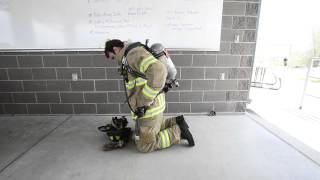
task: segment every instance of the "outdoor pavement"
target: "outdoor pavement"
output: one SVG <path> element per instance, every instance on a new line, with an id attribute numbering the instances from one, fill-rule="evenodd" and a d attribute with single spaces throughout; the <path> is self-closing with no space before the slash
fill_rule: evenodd
<path id="1" fill-rule="evenodd" d="M 284 132 L 302 143 L 313 151 L 316 156 L 312 155 L 320 162 L 320 143 L 319 139 L 320 135 L 320 113 L 319 109 L 320 105 L 320 82 L 309 82 L 306 89 L 306 94 L 303 99 L 303 103 L 301 104 L 304 86 L 304 80 L 307 70 L 306 68 L 296 68 L 276 67 L 266 70 L 273 73 L 277 76 L 281 77 L 282 87 L 278 90 L 273 90 L 265 88 L 250 88 L 250 99 L 253 101 L 248 105 L 248 109 L 250 109 L 260 116 L 268 123 Z M 317 72 L 320 72 L 320 68 L 317 68 Z M 302 109 L 298 108 L 302 105 Z"/>
<path id="2" fill-rule="evenodd" d="M 83 179 L 98 180 L 102 179 L 159 180 L 182 179 L 186 180 L 203 179 L 232 180 L 271 180 L 275 179 L 288 180 L 320 180 L 320 169 L 319 165 L 261 126 L 248 115 L 243 115 L 219 115 L 214 117 L 202 116 L 185 116 L 191 131 L 194 135 L 196 146 L 192 148 L 186 146 L 184 142 L 171 148 L 146 154 L 137 152 L 133 143 L 129 143 L 124 149 L 108 152 L 100 150 L 105 141 L 105 135 L 98 131 L 97 127 L 110 122 L 112 116 L 0 116 L 0 180 L 60 180 Z"/>

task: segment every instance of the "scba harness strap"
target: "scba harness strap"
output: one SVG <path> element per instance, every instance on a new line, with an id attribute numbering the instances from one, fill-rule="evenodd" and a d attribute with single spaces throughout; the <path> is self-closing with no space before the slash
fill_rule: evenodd
<path id="1" fill-rule="evenodd" d="M 135 70 L 131 68 L 127 61 L 126 60 L 127 54 L 133 49 L 137 47 L 142 47 L 152 54 L 153 57 L 158 58 L 164 54 L 157 54 L 151 49 L 146 45 L 143 44 L 139 42 L 134 42 L 136 43 L 129 44 L 124 53 L 124 58 L 122 64 L 122 69 L 126 70 L 129 73 L 137 77 L 144 78 L 142 79 L 147 79 L 145 74 Z M 142 72 L 144 72 L 143 70 Z"/>

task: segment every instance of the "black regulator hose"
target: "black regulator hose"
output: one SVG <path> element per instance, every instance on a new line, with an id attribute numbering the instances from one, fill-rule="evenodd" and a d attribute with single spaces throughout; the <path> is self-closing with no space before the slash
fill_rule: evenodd
<path id="1" fill-rule="evenodd" d="M 126 99 L 126 101 L 132 113 L 133 112 L 136 116 L 135 112 L 131 106 L 129 102 L 129 98 L 128 93 L 126 87 L 126 83 L 125 85 L 126 79 L 124 75 L 123 77 L 123 82 Z"/>

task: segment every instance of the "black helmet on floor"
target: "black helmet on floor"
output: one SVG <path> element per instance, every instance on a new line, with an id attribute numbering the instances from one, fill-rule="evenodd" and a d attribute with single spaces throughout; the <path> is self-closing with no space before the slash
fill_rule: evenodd
<path id="1" fill-rule="evenodd" d="M 112 119 L 112 123 L 105 125 L 107 126 L 102 126 L 98 127 L 99 131 L 104 132 L 106 133 L 110 141 L 113 145 L 115 148 L 119 148 L 123 147 L 127 144 L 130 139 L 132 132 L 131 133 L 131 128 L 127 127 L 126 127 L 128 123 L 127 119 L 124 116 L 120 118 L 114 117 Z"/>

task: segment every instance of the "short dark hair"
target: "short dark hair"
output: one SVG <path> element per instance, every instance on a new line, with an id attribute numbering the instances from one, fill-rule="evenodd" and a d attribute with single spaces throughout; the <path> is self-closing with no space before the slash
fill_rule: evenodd
<path id="1" fill-rule="evenodd" d="M 109 57 L 108 53 L 110 52 L 115 53 L 113 49 L 113 47 L 117 47 L 122 48 L 124 47 L 124 43 L 121 40 L 117 39 L 114 39 L 106 41 L 105 46 L 105 48 L 104 52 L 106 57 L 109 58 Z"/>

